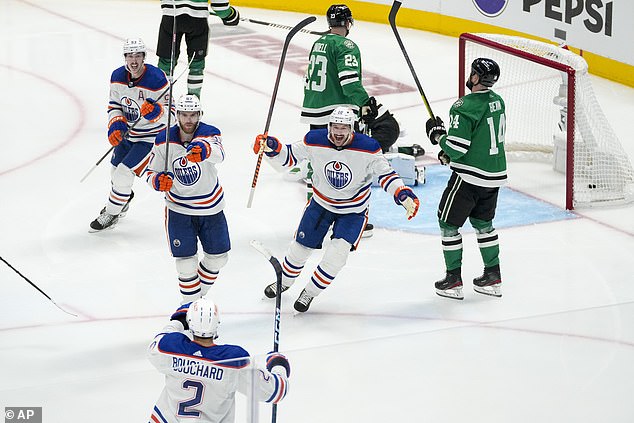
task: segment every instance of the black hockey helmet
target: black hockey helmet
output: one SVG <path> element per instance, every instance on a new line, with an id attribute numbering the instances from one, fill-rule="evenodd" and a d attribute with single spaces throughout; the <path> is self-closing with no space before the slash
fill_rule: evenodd
<path id="1" fill-rule="evenodd" d="M 329 7 L 326 14 L 327 20 L 329 27 L 346 27 L 348 22 L 353 25 L 354 21 L 351 10 L 346 5 L 342 4 L 334 4 Z"/>
<path id="2" fill-rule="evenodd" d="M 498 64 L 494 60 L 486 58 L 477 58 L 472 62 L 471 69 L 472 75 L 476 73 L 479 77 L 479 83 L 487 87 L 492 87 L 497 81 L 500 75 L 500 69 Z"/>

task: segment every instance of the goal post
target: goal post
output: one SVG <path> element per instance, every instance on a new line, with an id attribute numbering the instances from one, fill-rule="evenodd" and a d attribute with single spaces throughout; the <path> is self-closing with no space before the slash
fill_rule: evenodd
<path id="1" fill-rule="evenodd" d="M 500 81 L 492 88 L 505 100 L 507 113 L 507 130 L 505 140 L 505 148 L 509 155 L 529 158 L 535 156 L 544 157 L 552 161 L 553 169 L 565 174 L 565 208 L 571 210 L 575 208 L 622 204 L 634 201 L 634 173 L 628 156 L 606 118 L 597 100 L 592 87 L 585 59 L 569 50 L 547 43 L 520 37 L 497 34 L 479 34 L 463 33 L 459 39 L 459 96 L 465 95 L 465 83 L 472 61 L 479 57 L 487 57 L 497 61 L 501 70 Z"/>

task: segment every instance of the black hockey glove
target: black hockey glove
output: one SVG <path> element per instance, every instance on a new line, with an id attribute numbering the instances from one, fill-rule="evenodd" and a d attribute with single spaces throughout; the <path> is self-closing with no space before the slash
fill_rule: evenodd
<path id="1" fill-rule="evenodd" d="M 427 134 L 430 140 L 433 145 L 437 145 L 441 136 L 447 134 L 443 121 L 440 117 L 436 116 L 435 120 L 434 118 L 429 118 L 426 123 L 426 128 Z"/>
<path id="2" fill-rule="evenodd" d="M 369 97 L 365 104 L 361 107 L 361 114 L 360 118 L 365 124 L 369 126 L 378 116 L 378 112 L 380 105 L 377 105 L 376 99 L 373 97 Z"/>
<path id="3" fill-rule="evenodd" d="M 451 161 L 449 156 L 442 150 L 440 150 L 438 154 L 438 159 L 442 165 L 448 165 Z"/>
<path id="4" fill-rule="evenodd" d="M 367 126 L 370 131 L 370 135 L 379 142 L 383 153 L 388 152 L 391 146 L 395 143 L 399 136 L 400 132 L 400 128 L 398 122 L 387 109 L 383 114 Z"/>
<path id="5" fill-rule="evenodd" d="M 230 13 L 225 18 L 221 18 L 224 25 L 229 26 L 237 26 L 239 23 L 240 19 L 240 15 L 238 11 L 232 6 L 230 6 Z"/>

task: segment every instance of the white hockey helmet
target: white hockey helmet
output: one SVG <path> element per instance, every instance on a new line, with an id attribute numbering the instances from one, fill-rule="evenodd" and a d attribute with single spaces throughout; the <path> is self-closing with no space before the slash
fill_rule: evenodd
<path id="1" fill-rule="evenodd" d="M 141 38 L 129 38 L 125 40 L 123 47 L 123 52 L 124 56 L 131 53 L 141 53 L 146 54 L 146 46 Z"/>
<path id="2" fill-rule="evenodd" d="M 333 111 L 330 116 L 329 123 L 334 123 L 351 125 L 350 126 L 352 130 L 354 128 L 354 124 L 356 120 L 356 116 L 354 112 L 351 108 L 343 106 L 339 106 Z"/>
<path id="3" fill-rule="evenodd" d="M 176 105 L 176 111 L 193 112 L 201 112 L 201 105 L 200 101 L 196 95 L 192 94 L 181 95 Z"/>
<path id="4" fill-rule="evenodd" d="M 207 338 L 216 339 L 218 336 L 218 328 L 220 324 L 220 320 L 217 307 L 211 299 L 205 298 L 200 298 L 192 303 L 189 307 L 186 316 L 186 320 L 191 331 L 195 336 L 202 338 Z"/>

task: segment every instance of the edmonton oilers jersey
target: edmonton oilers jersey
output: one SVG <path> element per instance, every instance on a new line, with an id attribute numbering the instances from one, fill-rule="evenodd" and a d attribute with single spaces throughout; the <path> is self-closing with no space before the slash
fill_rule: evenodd
<path id="1" fill-rule="evenodd" d="M 312 181 L 314 194 L 312 198 L 319 204 L 330 211 L 342 214 L 363 212 L 368 209 L 372 182 L 376 175 L 380 185 L 389 194 L 394 195 L 397 188 L 404 185 L 398 174 L 394 170 L 381 152 L 381 148 L 377 141 L 370 137 L 361 133 L 354 133 L 351 143 L 342 149 L 337 149 L 328 139 L 328 129 L 316 129 L 308 132 L 302 141 L 289 145 L 285 145 L 277 156 L 272 158 L 285 166 L 291 167 L 303 159 L 308 159 L 312 165 L 313 171 Z"/>
<path id="2" fill-rule="evenodd" d="M 201 122 L 195 132 L 192 141 L 203 140 L 209 143 L 211 147 L 211 153 L 208 158 L 200 162 L 190 162 L 186 157 L 186 145 L 181 142 L 179 126 L 175 125 L 170 128 L 169 135 L 169 156 L 167 162 L 167 171 L 173 174 L 173 186 L 165 195 L 167 208 L 179 213 L 189 215 L 214 215 L 225 209 L 224 192 L 219 180 L 216 164 L 223 162 L 225 157 L 220 130 L 213 126 Z M 167 131 L 162 131 L 156 138 L 146 176 L 147 183 L 152 185 L 152 178 L 155 173 L 164 171 L 165 165 L 166 137 Z"/>
<path id="3" fill-rule="evenodd" d="M 124 116 L 129 128 L 135 125 L 128 134 L 127 138 L 132 142 L 148 142 L 153 143 L 156 136 L 166 125 L 169 95 L 165 94 L 161 100 L 164 107 L 164 114 L 157 122 L 151 122 L 141 117 L 140 109 L 145 100 L 149 98 L 156 100 L 168 86 L 168 81 L 163 71 L 153 65 L 145 64 L 145 69 L 141 77 L 134 81 L 130 80 L 130 73 L 123 66 L 112 72 L 110 84 L 110 95 L 108 109 L 108 117 L 109 121 L 118 116 Z"/>

